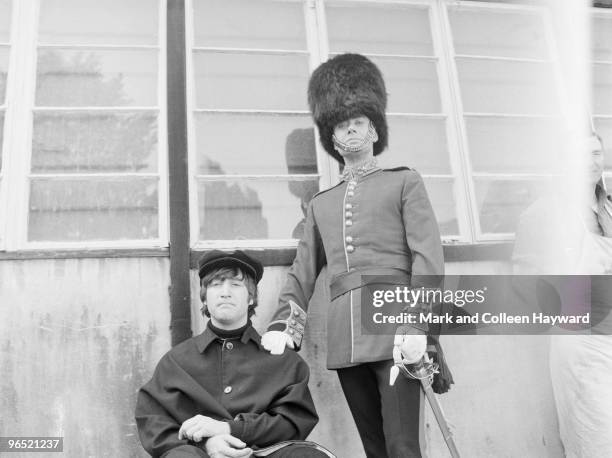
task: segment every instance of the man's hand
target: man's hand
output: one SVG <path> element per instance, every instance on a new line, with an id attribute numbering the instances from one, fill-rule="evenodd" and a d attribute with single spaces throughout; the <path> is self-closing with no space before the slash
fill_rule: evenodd
<path id="1" fill-rule="evenodd" d="M 395 337 L 393 352 L 393 358 L 396 362 L 401 361 L 405 364 L 413 364 L 419 361 L 424 356 L 427 345 L 427 338 L 423 331 L 414 328 L 406 327 L 402 327 L 397 330 Z"/>
<path id="2" fill-rule="evenodd" d="M 224 434 L 220 435 L 216 435 L 208 439 L 205 446 L 206 451 L 211 458 L 236 458 L 247 457 L 252 454 L 252 449 L 246 448 L 246 444 L 237 438 L 228 434 Z"/>
<path id="3" fill-rule="evenodd" d="M 283 353 L 286 347 L 293 349 L 294 348 L 294 344 L 293 340 L 287 333 L 279 331 L 268 331 L 263 335 L 261 340 L 262 346 L 272 354 L 279 355 Z"/>
<path id="4" fill-rule="evenodd" d="M 201 415 L 197 415 L 182 423 L 181 427 L 178 434 L 178 440 L 185 438 L 196 442 L 200 442 L 204 438 L 230 433 L 230 427 L 226 422 L 215 420 L 209 417 Z"/>

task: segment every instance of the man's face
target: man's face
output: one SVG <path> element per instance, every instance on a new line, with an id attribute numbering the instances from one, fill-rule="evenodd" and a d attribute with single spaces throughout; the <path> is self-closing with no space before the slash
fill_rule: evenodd
<path id="1" fill-rule="evenodd" d="M 589 139 L 589 149 L 591 152 L 591 159 L 589 165 L 589 181 L 594 184 L 598 182 L 602 175 L 604 168 L 604 163 L 603 148 L 601 143 L 597 137 L 593 136 Z"/>
<path id="2" fill-rule="evenodd" d="M 243 274 L 239 273 L 238 276 L 220 276 L 214 279 L 208 284 L 206 292 L 206 305 L 210 314 L 212 324 L 222 329 L 235 329 L 245 325 L 248 320 L 248 310 L 249 306 L 253 301 L 249 298 L 249 294 Z"/>
<path id="3" fill-rule="evenodd" d="M 337 140 L 350 146 L 355 146 L 362 143 L 363 139 L 367 137 L 370 124 L 369 118 L 365 116 L 358 116 L 339 123 L 334 128 L 334 135 Z M 362 149 L 372 148 L 374 142 L 370 141 L 364 145 Z M 339 150 L 340 154 L 344 155 L 346 152 Z"/>

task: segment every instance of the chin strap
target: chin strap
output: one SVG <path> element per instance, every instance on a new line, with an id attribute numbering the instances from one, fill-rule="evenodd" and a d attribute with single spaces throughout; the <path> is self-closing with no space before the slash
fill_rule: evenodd
<path id="1" fill-rule="evenodd" d="M 350 145 L 341 141 L 334 134 L 332 137 L 333 142 L 336 149 L 340 149 L 346 152 L 356 152 L 360 150 L 369 142 L 375 143 L 379 139 L 374 126 L 370 120 L 368 130 L 366 136 L 362 138 L 359 144 L 355 145 Z"/>

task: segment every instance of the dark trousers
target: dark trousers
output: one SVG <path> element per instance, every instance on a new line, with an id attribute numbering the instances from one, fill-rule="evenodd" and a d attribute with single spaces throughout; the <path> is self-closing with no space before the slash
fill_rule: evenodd
<path id="1" fill-rule="evenodd" d="M 389 386 L 389 373 L 393 360 L 368 363 L 337 370 L 341 386 L 355 422 L 368 458 L 418 458 L 422 457 L 420 448 L 421 418 L 421 389 L 420 382 L 400 375 L 393 386 Z"/>

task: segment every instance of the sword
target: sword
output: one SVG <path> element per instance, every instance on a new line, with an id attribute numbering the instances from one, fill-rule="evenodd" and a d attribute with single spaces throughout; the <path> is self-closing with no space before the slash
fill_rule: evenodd
<path id="1" fill-rule="evenodd" d="M 443 437 L 450 452 L 452 458 L 461 458 L 453 439 L 453 436 L 446 419 L 440 403 L 432 388 L 433 377 L 438 368 L 436 364 L 431 361 L 426 353 L 417 363 L 411 364 L 404 364 L 400 349 L 396 347 L 394 349 L 394 366 L 391 367 L 390 376 L 390 385 L 394 385 L 396 379 L 400 372 L 409 378 L 418 379 L 436 419 L 441 431 Z"/>

